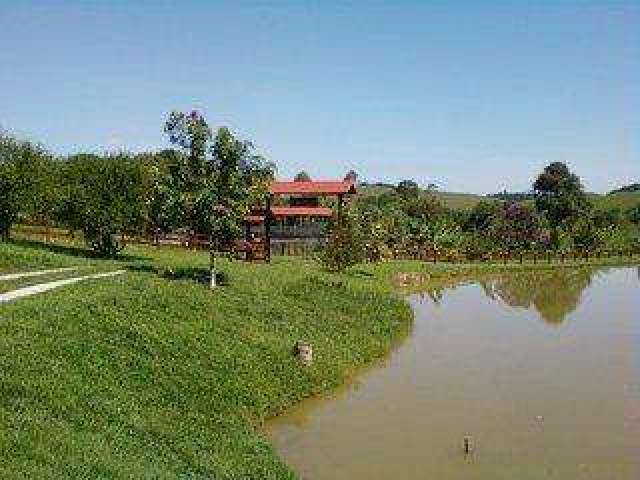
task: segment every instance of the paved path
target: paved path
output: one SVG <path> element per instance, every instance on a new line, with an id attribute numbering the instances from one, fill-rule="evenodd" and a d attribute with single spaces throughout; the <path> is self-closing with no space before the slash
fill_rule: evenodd
<path id="1" fill-rule="evenodd" d="M 20 298 L 45 292 L 62 286 L 71 284 L 86 280 L 93 279 L 116 276 L 125 273 L 125 270 L 118 270 L 109 272 L 89 275 L 54 281 L 32 286 L 22 288 L 1 294 L 0 295 L 0 303 L 8 302 Z"/>
<path id="2" fill-rule="evenodd" d="M 78 267 L 69 267 L 65 268 L 61 268 L 45 270 L 38 271 L 34 271 L 1 275 L 0 276 L 0 281 L 5 281 L 18 279 L 23 278 L 32 277 L 69 271 L 73 271 L 78 269 Z"/>

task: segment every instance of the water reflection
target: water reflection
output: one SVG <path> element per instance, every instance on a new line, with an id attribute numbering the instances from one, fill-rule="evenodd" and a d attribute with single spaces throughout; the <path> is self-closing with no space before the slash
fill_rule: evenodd
<path id="1" fill-rule="evenodd" d="M 545 322 L 552 325 L 560 325 L 568 314 L 572 313 L 580 303 L 584 290 L 591 285 L 593 278 L 605 271 L 588 268 L 567 268 L 513 273 L 478 282 L 488 297 L 500 300 L 509 306 L 529 309 L 534 308 Z"/>
<path id="2" fill-rule="evenodd" d="M 532 270 L 507 273 L 489 276 L 476 282 L 488 297 L 514 308 L 534 309 L 548 325 L 560 325 L 570 313 L 574 312 L 580 303 L 584 290 L 591 285 L 595 277 L 606 274 L 610 269 L 582 267 L 584 268 L 557 268 L 546 270 Z M 447 290 L 452 290 L 456 287 L 439 287 L 423 292 L 423 296 L 429 297 L 434 303 L 439 304 L 443 298 Z M 640 279 L 640 266 L 637 273 Z"/>

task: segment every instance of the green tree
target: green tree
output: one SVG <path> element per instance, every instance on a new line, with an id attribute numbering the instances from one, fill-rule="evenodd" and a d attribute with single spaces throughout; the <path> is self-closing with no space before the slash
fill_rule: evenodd
<path id="1" fill-rule="evenodd" d="M 570 223 L 589 210 L 590 206 L 579 177 L 570 171 L 566 164 L 559 162 L 555 162 L 548 165 L 535 181 L 533 187 L 536 207 L 539 212 L 545 215 L 551 226 L 555 229 Z"/>
<path id="2" fill-rule="evenodd" d="M 500 213 L 501 207 L 499 202 L 489 200 L 482 200 L 474 206 L 468 216 L 464 224 L 464 229 L 467 231 L 485 231 L 490 227 L 494 220 Z"/>
<path id="3" fill-rule="evenodd" d="M 341 218 L 334 219 L 330 228 L 330 233 L 327 244 L 320 255 L 320 261 L 328 271 L 342 272 L 350 267 L 363 262 L 367 256 L 367 240 L 370 240 L 363 229 L 363 222 L 359 212 L 355 209 L 351 208 L 347 208 L 343 210 Z"/>
<path id="4" fill-rule="evenodd" d="M 294 180 L 296 182 L 308 182 L 312 181 L 311 177 L 308 172 L 304 171 L 300 171 L 295 175 Z"/>
<path id="5" fill-rule="evenodd" d="M 182 180 L 184 182 L 183 191 L 197 190 L 200 178 L 208 174 L 207 167 L 207 150 L 209 149 L 212 138 L 212 132 L 204 117 L 194 109 L 192 112 L 186 113 L 175 111 L 170 114 L 164 125 L 164 131 L 168 136 L 171 143 L 181 148 L 187 152 L 187 161 L 185 167 L 181 170 Z"/>
<path id="6" fill-rule="evenodd" d="M 265 197 L 268 183 L 273 177 L 275 166 L 256 153 L 253 143 L 236 138 L 227 127 L 219 128 L 214 139 L 205 119 L 197 111 L 186 114 L 173 112 L 164 126 L 171 142 L 185 150 L 187 161 L 178 163 L 167 184 L 171 185 L 173 201 L 181 206 L 182 223 L 197 231 L 209 234 L 210 256 L 210 280 L 212 289 L 216 287 L 216 253 L 222 250 L 229 251 L 233 241 L 240 235 L 243 219 L 252 206 Z"/>
<path id="7" fill-rule="evenodd" d="M 55 171 L 56 165 L 51 155 L 41 146 L 28 141 L 18 140 L 6 134 L 0 132 L 0 193 L 0 239 L 8 239 L 11 227 L 19 218 L 36 220 L 45 223 L 50 222 L 53 215 L 53 206 L 55 202 Z"/>
<path id="8" fill-rule="evenodd" d="M 60 202 L 58 212 L 59 222 L 73 229 L 81 229 L 88 246 L 100 255 L 114 257 L 125 247 L 118 239 L 118 234 L 138 230 L 143 223 L 144 217 L 142 170 L 139 163 L 130 156 L 123 153 L 104 157 L 91 154 L 80 154 L 69 157 L 63 167 L 66 183 L 61 186 Z"/>
<path id="9" fill-rule="evenodd" d="M 182 215 L 182 199 L 178 192 L 180 192 L 180 187 L 183 183 L 181 166 L 187 164 L 183 153 L 173 149 L 166 149 L 159 152 L 145 153 L 138 156 L 142 171 L 145 212 L 145 228 L 147 232 L 154 235 L 160 232 L 165 233 L 169 232 L 176 228 L 181 227 Z"/>
<path id="10" fill-rule="evenodd" d="M 348 171 L 344 178 L 344 182 L 349 182 L 353 184 L 357 184 L 358 183 L 358 179 L 359 177 L 356 171 L 352 169 Z"/>
<path id="11" fill-rule="evenodd" d="M 419 196 L 420 190 L 419 185 L 413 180 L 401 180 L 395 188 L 396 193 L 397 193 L 404 198 Z"/>

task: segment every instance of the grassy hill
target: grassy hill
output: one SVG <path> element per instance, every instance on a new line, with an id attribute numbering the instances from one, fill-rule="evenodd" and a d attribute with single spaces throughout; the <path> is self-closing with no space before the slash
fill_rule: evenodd
<path id="1" fill-rule="evenodd" d="M 611 193 L 604 195 L 598 195 L 595 199 L 594 203 L 600 208 L 606 209 L 615 208 L 619 208 L 623 210 L 627 210 L 640 205 L 640 191 L 636 191 L 634 192 L 621 192 Z"/>
<path id="2" fill-rule="evenodd" d="M 483 200 L 487 200 L 487 197 L 480 195 L 467 193 L 447 192 L 436 191 L 435 196 L 446 206 L 453 209 L 471 209 L 478 203 Z M 366 196 L 379 195 L 393 191 L 393 187 L 385 185 L 368 185 L 359 188 L 359 195 Z"/>

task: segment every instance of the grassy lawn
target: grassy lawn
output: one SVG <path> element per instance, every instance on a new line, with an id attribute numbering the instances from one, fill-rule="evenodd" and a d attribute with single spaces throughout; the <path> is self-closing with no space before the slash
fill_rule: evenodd
<path id="1" fill-rule="evenodd" d="M 206 254 L 170 249 L 130 248 L 131 256 L 120 262 L 91 260 L 78 251 L 42 249 L 33 244 L 0 245 L 0 272 L 80 264 L 103 269 L 123 265 L 131 270 L 123 277 L 91 281 L 3 305 L 0 310 L 0 370 L 3 376 L 0 399 L 0 478 L 257 478 L 294 478 L 259 432 L 262 421 L 305 397 L 336 386 L 364 364 L 385 354 L 410 325 L 410 311 L 401 298 L 390 294 L 391 284 L 378 282 L 365 271 L 342 277 L 322 272 L 313 263 L 282 258 L 269 265 L 255 265 L 238 262 L 222 263 L 228 285 L 213 293 L 200 280 L 208 261 Z M 294 343 L 303 338 L 314 345 L 315 363 L 310 367 L 300 367 L 293 355 Z"/>
<path id="2" fill-rule="evenodd" d="M 253 479 L 295 479 L 259 431 L 263 421 L 306 397 L 338 386 L 364 365 L 385 354 L 410 328 L 411 312 L 401 296 L 407 291 L 446 284 L 482 274 L 532 266 L 508 265 L 434 265 L 416 262 L 394 262 L 357 268 L 345 275 L 329 274 L 310 261 L 278 257 L 269 265 L 222 261 L 226 285 L 212 293 L 206 286 L 207 254 L 167 248 L 130 247 L 121 261 L 92 260 L 83 250 L 21 242 L 0 245 L 0 272 L 80 264 L 92 269 L 128 268 L 129 272 L 121 277 L 90 281 L 0 306 L 0 370 L 2 377 L 0 400 L 0 478 L 23 479 L 92 478 Z M 292 351 L 297 340 L 310 341 L 314 348 L 314 364 L 308 368 L 297 364 Z M 399 272 L 417 272 L 424 284 L 401 287 L 396 284 Z M 602 264 L 628 263 L 629 259 L 605 259 Z"/>

